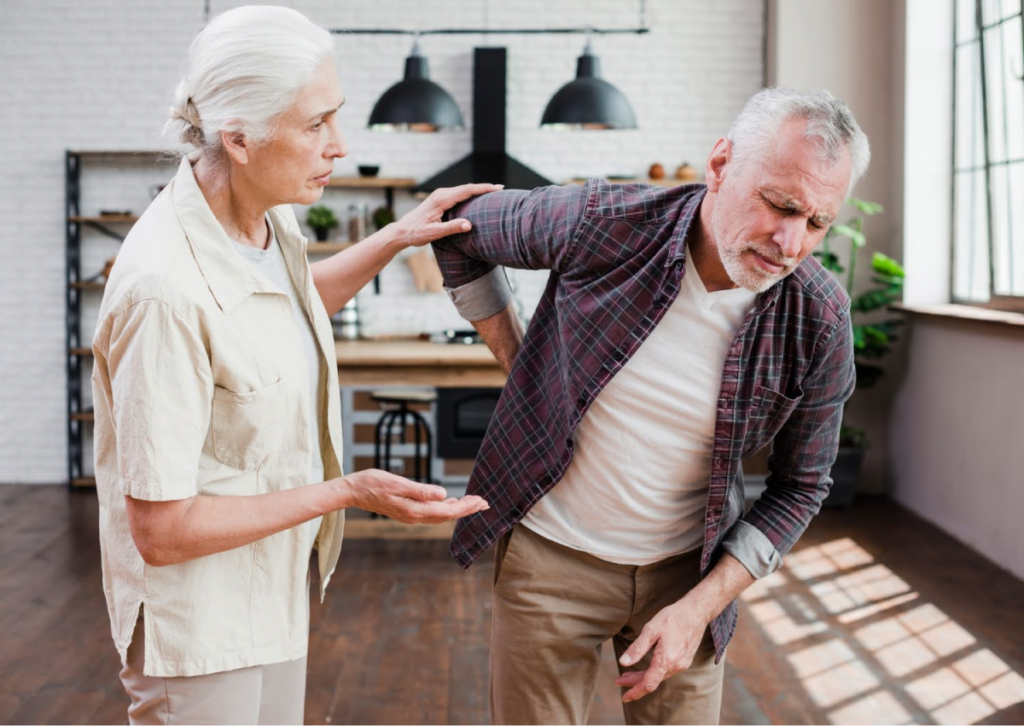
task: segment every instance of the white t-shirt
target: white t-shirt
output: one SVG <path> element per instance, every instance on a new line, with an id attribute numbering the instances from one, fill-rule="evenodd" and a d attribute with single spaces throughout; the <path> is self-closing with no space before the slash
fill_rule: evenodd
<path id="1" fill-rule="evenodd" d="M 686 270 L 678 296 L 648 338 L 596 398 L 577 428 L 575 454 L 562 480 L 528 512 L 522 523 L 529 529 L 553 541 L 617 564 L 647 565 L 701 546 L 717 405 L 724 361 L 736 334 L 757 295 L 743 288 L 708 293 L 687 253 Z"/>
<path id="2" fill-rule="evenodd" d="M 288 296 L 299 327 L 309 367 L 310 408 L 309 413 L 312 436 L 312 453 L 308 478 L 310 483 L 322 482 L 324 478 L 324 470 L 320 446 L 321 418 L 319 395 L 319 383 L 323 375 L 321 354 L 312 325 L 301 304 L 296 286 L 289 273 L 272 225 L 268 215 L 267 223 L 269 237 L 267 247 L 263 250 L 234 241 L 236 249 L 250 264 L 256 273 L 261 274 Z M 310 544 L 315 540 L 323 517 L 319 517 L 307 523 L 310 530 Z"/>

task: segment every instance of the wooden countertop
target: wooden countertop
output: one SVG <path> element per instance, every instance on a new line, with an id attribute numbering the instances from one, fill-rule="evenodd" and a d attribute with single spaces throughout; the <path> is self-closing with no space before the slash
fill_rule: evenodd
<path id="1" fill-rule="evenodd" d="M 407 366 L 446 367 L 450 366 L 471 367 L 498 367 L 497 361 L 486 345 L 481 344 L 469 345 L 432 343 L 428 341 L 413 340 L 403 341 L 354 341 L 336 340 L 336 350 L 339 367 L 386 366 L 400 367 Z"/>
<path id="2" fill-rule="evenodd" d="M 483 387 L 502 387 L 507 377 L 486 345 L 439 344 L 418 340 L 380 341 L 350 341 L 336 340 L 335 344 L 341 385 L 382 386 Z"/>

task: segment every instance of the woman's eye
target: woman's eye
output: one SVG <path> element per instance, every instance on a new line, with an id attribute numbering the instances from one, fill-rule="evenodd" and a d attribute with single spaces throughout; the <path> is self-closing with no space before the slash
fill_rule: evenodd
<path id="1" fill-rule="evenodd" d="M 311 129 L 315 131 L 318 130 L 322 127 L 323 123 L 322 121 L 313 125 Z"/>

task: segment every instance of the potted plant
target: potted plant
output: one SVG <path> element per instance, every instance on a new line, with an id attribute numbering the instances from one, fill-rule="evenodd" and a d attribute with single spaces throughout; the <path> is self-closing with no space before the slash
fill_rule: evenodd
<path id="1" fill-rule="evenodd" d="M 372 214 L 372 220 L 375 227 L 378 231 L 396 220 L 396 216 L 394 210 L 389 206 L 380 206 L 375 209 Z"/>
<path id="2" fill-rule="evenodd" d="M 330 230 L 337 227 L 339 223 L 335 215 L 331 209 L 324 205 L 312 205 L 307 212 L 306 222 L 309 227 L 314 230 L 317 241 L 322 242 L 327 241 Z"/>
<path id="3" fill-rule="evenodd" d="M 827 233 L 819 249 L 812 254 L 845 285 L 852 299 L 851 306 L 857 389 L 874 386 L 885 372 L 878 362 L 891 352 L 898 328 L 904 323 L 901 319 L 874 315 L 902 297 L 905 274 L 902 266 L 895 260 L 879 252 L 874 252 L 871 261 L 872 286 L 857 295 L 853 292 L 859 252 L 866 244 L 863 226 L 864 218 L 884 212 L 882 205 L 850 197 L 846 203 L 858 211 L 847 223 L 834 224 Z M 852 501 L 866 450 L 870 442 L 863 428 L 850 425 L 845 422 L 841 425 L 839 453 L 832 469 L 833 485 L 824 506 L 849 506 Z M 845 266 L 833 247 L 833 242 L 840 238 L 849 240 Z"/>

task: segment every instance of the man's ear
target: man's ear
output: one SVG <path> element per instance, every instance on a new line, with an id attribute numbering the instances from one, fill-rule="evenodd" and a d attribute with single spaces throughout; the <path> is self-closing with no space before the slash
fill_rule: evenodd
<path id="1" fill-rule="evenodd" d="M 717 193 L 720 189 L 732 159 L 733 143 L 725 137 L 718 139 L 707 160 L 705 177 L 708 190 L 713 193 Z"/>
<path id="2" fill-rule="evenodd" d="M 221 133 L 222 146 L 233 162 L 240 164 L 248 164 L 248 143 L 243 132 L 236 130 L 223 130 Z"/>

